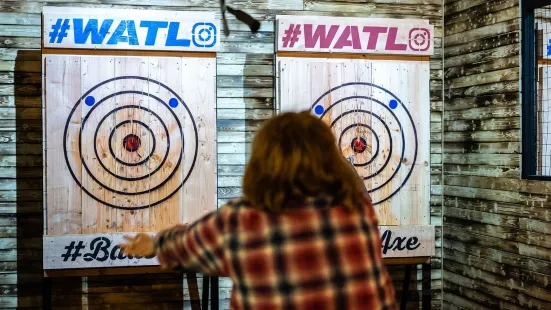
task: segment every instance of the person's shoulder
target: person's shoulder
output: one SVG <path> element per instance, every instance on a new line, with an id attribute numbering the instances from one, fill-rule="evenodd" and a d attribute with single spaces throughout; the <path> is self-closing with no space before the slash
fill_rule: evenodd
<path id="1" fill-rule="evenodd" d="M 363 217 L 372 221 L 375 226 L 378 226 L 378 222 L 377 215 L 376 213 L 370 196 L 365 196 L 362 202 L 360 209 Z"/>
<path id="2" fill-rule="evenodd" d="M 219 212 L 234 212 L 246 207 L 250 205 L 249 204 L 246 199 L 242 197 L 237 197 L 239 198 L 235 198 L 231 199 L 219 208 Z"/>
<path id="3" fill-rule="evenodd" d="M 237 208 L 245 206 L 247 203 L 246 199 L 243 197 L 236 197 L 238 198 L 233 198 L 228 201 L 224 206 L 232 207 Z"/>

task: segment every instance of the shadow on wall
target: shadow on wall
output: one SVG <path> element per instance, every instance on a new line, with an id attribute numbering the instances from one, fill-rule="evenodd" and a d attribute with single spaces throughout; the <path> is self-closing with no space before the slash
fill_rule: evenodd
<path id="1" fill-rule="evenodd" d="M 17 307 L 42 307 L 48 298 L 43 296 L 48 295 L 43 275 L 42 260 L 43 211 L 42 206 L 42 177 L 43 173 L 42 148 L 41 78 L 41 50 L 19 50 L 16 57 L 14 72 L 14 106 L 10 107 L 14 117 L 8 118 L 14 120 L 13 137 L 11 142 L 15 144 L 15 159 L 12 163 L 15 169 L 15 174 L 9 176 L 16 178 L 16 187 L 9 200 L 15 204 L 16 210 L 16 224 L 15 229 L 17 244 L 15 251 L 16 255 L 16 283 Z"/>

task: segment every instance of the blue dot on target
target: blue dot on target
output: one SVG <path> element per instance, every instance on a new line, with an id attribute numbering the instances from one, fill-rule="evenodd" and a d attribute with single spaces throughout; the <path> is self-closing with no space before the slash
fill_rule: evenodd
<path id="1" fill-rule="evenodd" d="M 95 98 L 92 96 L 87 96 L 85 99 L 85 104 L 89 106 L 93 106 L 95 103 Z"/>
<path id="2" fill-rule="evenodd" d="M 393 101 L 392 99 L 389 103 L 390 108 L 392 109 L 396 109 L 398 107 L 398 103 L 397 101 L 393 99 Z"/>
<path id="3" fill-rule="evenodd" d="M 315 106 L 314 110 L 315 114 L 320 115 L 322 115 L 323 114 L 325 110 L 323 106 L 322 105 L 319 105 Z"/>
<path id="4" fill-rule="evenodd" d="M 176 98 L 172 98 L 169 100 L 169 104 L 172 108 L 176 108 L 178 105 L 178 100 Z"/>

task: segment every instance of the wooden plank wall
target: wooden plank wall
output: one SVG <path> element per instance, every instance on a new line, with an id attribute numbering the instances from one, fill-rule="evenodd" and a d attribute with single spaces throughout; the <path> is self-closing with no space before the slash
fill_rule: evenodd
<path id="1" fill-rule="evenodd" d="M 444 307 L 452 309 L 549 309 L 551 302 L 551 230 L 549 183 L 520 180 L 520 122 L 519 75 L 520 25 L 518 0 L 462 0 L 446 2 L 445 7 L 445 64 L 444 149 L 444 238 L 443 242 L 444 260 Z"/>
<path id="2" fill-rule="evenodd" d="M 218 10 L 218 1 L 167 0 L 158 2 L 160 6 L 151 6 L 152 1 L 141 0 L 45 1 L 8 1 L 0 2 L 0 289 L 0 308 L 41 308 L 43 300 L 50 300 L 56 309 L 129 309 L 137 308 L 137 302 L 143 309 L 181 309 L 187 292 L 179 275 L 148 275 L 55 279 L 45 286 L 42 274 L 42 167 L 41 144 L 42 140 L 40 41 L 40 13 L 44 4 L 66 6 L 185 10 Z M 420 18 L 429 19 L 436 27 L 436 53 L 431 59 L 431 194 L 431 223 L 437 226 L 437 247 L 441 246 L 442 200 L 442 111 L 443 89 L 442 65 L 443 5 L 442 0 L 368 0 L 360 3 L 356 1 L 300 0 L 255 0 L 234 3 L 236 7 L 246 10 L 262 21 L 261 33 L 250 35 L 246 26 L 234 20 L 229 21 L 232 32 L 229 37 L 223 38 L 222 49 L 217 58 L 217 112 L 219 179 L 219 204 L 241 194 L 240 181 L 248 154 L 252 137 L 263 121 L 273 115 L 274 16 L 280 14 L 374 17 Z M 434 308 L 440 308 L 442 300 L 442 252 L 439 247 L 432 263 L 432 303 Z M 419 308 L 421 282 L 417 280 L 411 284 L 411 308 Z M 398 292 L 402 285 L 403 267 L 391 267 Z M 220 296 L 228 298 L 231 284 L 224 278 L 221 283 Z M 413 279 L 422 279 L 420 266 L 414 271 Z M 227 299 L 221 302 L 227 308 Z"/>

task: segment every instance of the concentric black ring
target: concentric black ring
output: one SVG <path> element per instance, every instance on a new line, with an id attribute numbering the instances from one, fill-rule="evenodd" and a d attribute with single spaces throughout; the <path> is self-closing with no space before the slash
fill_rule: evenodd
<path id="1" fill-rule="evenodd" d="M 130 181 L 137 181 L 145 179 L 156 173 L 157 171 L 161 169 L 167 158 L 170 150 L 170 142 L 167 125 L 162 121 L 159 115 L 149 109 L 142 106 L 132 105 L 118 107 L 108 113 L 99 121 L 94 134 L 94 140 L 92 141 L 97 141 L 97 136 L 99 129 L 104 121 L 112 114 L 120 110 L 134 108 L 143 110 L 151 114 L 156 117 L 164 128 L 165 132 L 167 136 L 167 149 L 165 154 L 160 164 L 154 170 L 143 176 L 134 178 L 129 178 L 121 176 L 110 170 L 103 164 L 102 160 L 98 160 L 103 169 L 113 176 L 121 180 Z M 113 152 L 111 147 L 111 143 L 109 141 L 109 146 L 112 156 L 119 162 L 120 162 Z M 94 150 L 97 157 L 98 158 L 97 146 L 94 142 Z M 89 171 L 84 161 L 83 160 L 83 164 L 88 172 Z M 124 193 L 126 195 L 137 194 L 135 193 Z M 83 128 L 85 122 L 83 121 L 81 129 Z M 101 185 L 100 181 L 96 181 L 97 183 Z M 182 150 L 180 153 L 180 159 L 182 154 Z M 107 97 L 101 100 L 109 99 Z M 99 105 L 102 101 L 96 103 Z M 79 152 L 80 148 L 81 143 L 79 145 Z M 113 134 L 114 130 L 110 133 Z M 124 122 L 130 122 L 129 120 Z M 92 111 L 90 109 L 90 114 Z M 177 120 L 178 124 L 180 122 Z M 95 180 L 93 176 L 91 177 Z"/>
<path id="2" fill-rule="evenodd" d="M 79 135 L 79 141 L 78 148 L 80 155 L 80 160 L 82 161 L 82 165 L 86 171 L 94 181 L 104 188 L 114 193 L 122 195 L 139 195 L 151 192 L 163 186 L 174 174 L 178 169 L 182 160 L 183 146 L 180 150 L 180 155 L 178 159 L 178 163 L 174 166 L 174 169 L 166 179 L 155 187 L 139 192 L 127 192 L 114 189 L 104 184 L 94 176 L 86 164 L 82 155 L 82 135 Z M 103 98 L 94 105 L 82 121 L 81 129 L 83 128 L 94 109 L 100 106 L 106 100 L 112 97 L 123 94 L 129 94 L 142 93 L 132 90 L 131 90 L 114 93 Z M 111 171 L 105 169 L 110 174 L 122 180 L 129 181 L 138 181 L 149 177 L 160 169 L 163 165 L 159 165 L 155 171 L 140 178 L 128 178 L 114 175 Z M 169 109 L 177 123 L 183 140 L 184 134 L 180 121 L 174 112 Z M 120 107 L 122 109 L 127 107 L 131 107 L 146 110 L 150 110 L 140 106 L 135 105 L 133 106 L 129 105 Z M 168 107 L 167 103 L 163 101 L 159 98 L 153 95 L 147 96 L 153 98 Z M 108 114 L 115 112 L 116 108 Z M 94 134 L 94 141 L 96 141 L 96 137 Z M 170 140 L 167 136 L 167 140 L 170 141 Z M 97 127 L 96 128 L 96 135 L 97 133 Z M 106 118 L 105 116 L 102 121 Z"/>
<path id="3" fill-rule="evenodd" d="M 418 152 L 418 138 L 415 123 L 408 109 L 399 98 L 390 91 L 382 87 L 375 84 L 364 82 L 350 82 L 332 88 L 324 93 L 312 104 L 311 109 L 313 111 L 320 101 L 329 94 L 334 91 L 347 86 L 366 86 L 378 89 L 386 93 L 395 99 L 404 110 L 408 117 L 412 127 L 415 142 L 414 145 L 414 157 L 410 169 L 400 185 L 390 195 L 379 201 L 373 203 L 375 206 L 388 200 L 398 193 L 407 182 L 413 172 L 417 158 Z M 329 110 L 337 104 L 343 101 L 351 99 L 363 99 L 378 103 L 392 114 L 396 120 L 401 132 L 403 144 L 400 161 L 392 176 L 384 183 L 376 188 L 371 189 L 369 192 L 375 191 L 381 188 L 390 182 L 396 175 L 403 162 L 405 151 L 405 135 L 400 121 L 394 113 L 384 104 L 371 96 L 352 96 L 341 99 L 330 105 L 327 109 L 323 109 L 323 113 L 318 117 L 323 118 Z M 359 110 L 353 110 L 344 113 L 353 113 Z M 371 112 L 369 111 L 363 110 L 363 112 Z"/>
<path id="4" fill-rule="evenodd" d="M 116 125 L 111 132 L 109 136 L 108 144 L 110 153 L 113 158 L 118 162 L 126 166 L 138 166 L 146 163 L 149 159 L 154 153 L 156 148 L 156 139 L 154 134 L 152 130 L 144 123 L 138 120 L 126 120 Z M 146 129 L 150 133 L 152 140 L 152 147 L 150 153 L 141 161 L 136 163 L 132 163 L 126 162 L 120 159 L 116 156 L 112 147 L 113 144 L 112 141 L 114 134 L 118 128 L 129 123 L 135 123 L 140 125 Z M 99 124 L 96 133 L 97 133 L 100 127 Z M 95 150 L 97 145 L 94 145 Z M 96 155 L 97 157 L 97 150 Z M 97 141 L 97 139 L 94 140 Z M 166 125 L 165 128 L 166 130 Z"/>
<path id="5" fill-rule="evenodd" d="M 374 114 L 370 111 L 364 110 L 360 110 L 356 109 L 342 113 L 342 114 L 335 118 L 331 124 L 331 128 L 333 128 L 336 122 L 345 116 L 352 113 L 356 113 L 360 112 L 369 114 L 378 119 L 382 123 L 386 130 L 389 137 L 389 153 L 384 163 L 380 168 L 380 169 L 368 176 L 361 176 L 365 181 L 372 178 L 380 173 L 385 169 L 389 162 L 391 158 L 393 151 L 393 141 L 390 129 L 384 120 L 378 115 Z M 343 101 L 348 100 L 349 97 L 340 100 L 331 105 L 327 110 L 330 110 L 334 105 L 338 104 Z M 367 192 L 372 192 L 385 185 L 383 185 L 375 189 L 370 190 Z M 394 173 L 399 169 L 399 166 Z M 402 152 L 403 157 L 404 152 Z"/>
<path id="6" fill-rule="evenodd" d="M 100 203 L 113 208 L 133 210 L 143 209 L 155 206 L 169 199 L 181 189 L 183 185 L 189 178 L 192 172 L 196 162 L 198 153 L 198 135 L 197 126 L 191 112 L 181 97 L 166 85 L 158 81 L 139 76 L 121 76 L 106 80 L 94 86 L 81 96 L 77 101 L 69 114 L 65 125 L 64 132 L 63 146 L 65 161 L 71 175 L 79 187 L 89 196 Z M 114 81 L 124 79 L 136 79 L 153 83 L 159 85 L 170 93 L 179 100 L 189 115 L 191 123 L 194 131 L 195 145 L 193 158 L 189 169 L 183 178 L 182 182 L 170 193 L 159 200 L 145 205 L 141 205 L 133 207 L 126 207 L 112 204 L 93 195 L 89 190 L 85 188 L 77 177 L 71 166 L 68 154 L 67 142 L 69 126 L 77 108 L 85 99 L 88 95 L 101 86 Z M 143 95 L 154 98 L 161 103 L 168 107 L 165 102 L 148 93 L 137 91 L 122 91 L 115 94 L 108 95 L 109 98 L 119 94 L 130 93 Z M 83 158 L 81 151 L 81 134 L 79 134 L 79 149 L 81 162 Z M 163 185 L 173 176 L 171 175 L 159 186 Z M 96 104 L 88 113 L 85 119 L 89 116 Z M 80 131 L 82 131 L 85 122 L 82 122 Z M 176 167 L 179 167 L 182 157 L 176 165 Z M 138 195 L 138 193 L 132 193 L 128 195 Z M 185 139 L 182 130 L 182 139 Z M 176 119 L 181 128 L 178 118 Z M 120 193 L 124 195 L 129 193 Z M 148 192 L 153 191 L 151 188 Z M 86 171 L 91 175 L 90 172 Z"/>
<path id="7" fill-rule="evenodd" d="M 371 126 L 364 124 L 354 124 L 347 126 L 341 133 L 339 137 L 338 146 L 342 145 L 342 139 L 346 132 L 351 129 L 353 128 L 360 127 L 364 127 L 369 129 L 374 134 L 371 136 L 375 137 L 376 143 L 376 148 L 374 152 L 371 152 L 372 156 L 370 160 L 364 163 L 356 164 L 358 163 L 353 163 L 354 166 L 359 167 L 367 166 L 368 165 L 375 160 L 378 155 L 379 151 L 379 138 L 377 134 L 373 129 Z M 389 136 L 390 142 L 392 145 L 392 137 L 390 136 L 390 132 L 388 128 L 385 123 Z M 342 155 L 342 151 L 341 149 L 341 153 Z"/>
<path id="8" fill-rule="evenodd" d="M 128 192 L 116 190 L 104 184 L 95 177 L 87 166 L 82 154 L 82 141 L 81 143 L 82 134 L 79 137 L 79 152 L 81 156 L 82 165 L 94 181 L 104 188 L 114 193 L 125 195 L 138 195 L 148 193 L 157 189 L 164 185 L 174 174 L 178 169 L 182 159 L 183 151 L 183 146 L 180 150 L 178 161 L 171 173 L 165 180 L 153 188 L 138 192 Z M 81 128 L 83 129 L 89 117 L 92 113 L 94 109 L 101 105 L 104 101 L 112 97 L 125 93 L 136 93 L 133 91 L 124 91 L 112 94 L 103 98 L 93 106 L 82 122 Z M 103 168 L 112 175 L 122 180 L 129 181 L 138 181 L 149 177 L 159 170 L 164 162 L 162 162 L 154 171 L 144 176 L 136 178 L 128 178 L 116 175 L 102 165 Z M 141 106 L 131 105 L 123 106 L 113 110 L 104 117 L 102 121 L 110 114 L 114 112 L 118 109 L 131 108 L 136 108 L 148 111 L 150 110 Z M 174 112 L 171 110 L 180 130 L 183 139 L 183 130 L 180 122 Z M 153 95 L 148 96 L 164 104 L 168 107 L 168 105 L 159 98 Z M 97 131 L 99 127 L 96 127 L 96 133 L 95 131 L 94 142 L 96 139 Z M 168 152 L 165 158 L 166 159 Z M 97 125 L 101 124 L 101 122 Z"/>

